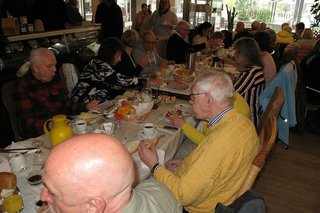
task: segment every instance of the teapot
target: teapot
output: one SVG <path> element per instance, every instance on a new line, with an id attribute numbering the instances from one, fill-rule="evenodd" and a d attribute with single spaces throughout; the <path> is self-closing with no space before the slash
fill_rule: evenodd
<path id="1" fill-rule="evenodd" d="M 49 135 L 50 140 L 51 144 L 52 147 L 56 146 L 56 145 L 65 140 L 73 136 L 74 135 L 72 130 L 69 126 L 68 124 L 69 120 L 67 119 L 65 115 L 59 114 L 61 115 L 56 115 L 54 116 L 50 119 L 45 122 L 43 128 L 46 134 Z M 52 123 L 52 129 L 50 130 L 48 130 L 48 125 L 51 121 Z"/>

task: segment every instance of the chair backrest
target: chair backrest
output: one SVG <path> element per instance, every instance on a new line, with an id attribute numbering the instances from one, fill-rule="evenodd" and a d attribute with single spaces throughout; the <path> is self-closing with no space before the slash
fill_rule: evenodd
<path id="1" fill-rule="evenodd" d="M 239 195 L 241 195 L 252 187 L 258 174 L 261 170 L 266 160 L 268 155 L 272 148 L 276 140 L 277 136 L 277 120 L 275 116 L 271 116 L 267 118 L 266 119 L 259 135 L 261 145 L 263 146 L 253 160 L 251 168 L 247 177 L 238 194 Z"/>
<path id="2" fill-rule="evenodd" d="M 269 101 L 265 111 L 263 112 L 262 116 L 258 125 L 257 131 L 259 135 L 264 125 L 265 126 L 266 119 L 273 116 L 277 118 L 284 103 L 285 99 L 284 93 L 283 93 L 282 89 L 278 86 L 276 86 L 273 93 L 271 98 L 270 101 Z"/>
<path id="3" fill-rule="evenodd" d="M 64 85 L 67 90 L 69 98 L 70 96 L 71 98 L 71 94 L 78 81 L 79 72 L 75 65 L 70 63 L 63 63 L 59 71 L 59 74 Z"/>
<path id="4" fill-rule="evenodd" d="M 17 119 L 16 110 L 15 104 L 14 104 L 12 96 L 15 86 L 16 80 L 14 81 L 10 81 L 4 84 L 1 91 L 2 99 L 8 113 L 10 119 L 10 123 L 14 134 L 14 141 L 19 141 L 23 139 L 20 134 L 20 126 Z"/>
<path id="5" fill-rule="evenodd" d="M 168 40 L 169 39 L 160 39 L 156 40 L 156 42 L 155 47 L 159 56 L 165 59 L 167 58 L 166 55 L 166 48 Z"/>

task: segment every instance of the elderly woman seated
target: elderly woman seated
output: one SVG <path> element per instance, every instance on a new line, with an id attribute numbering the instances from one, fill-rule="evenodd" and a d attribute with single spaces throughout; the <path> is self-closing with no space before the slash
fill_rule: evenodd
<path id="1" fill-rule="evenodd" d="M 133 49 L 137 47 L 139 45 L 140 41 L 139 35 L 137 31 L 135 30 L 126 30 L 123 35 L 122 34 L 121 40 L 124 46 L 124 50 L 122 53 L 121 57 L 121 61 L 114 66 L 113 67 L 116 72 L 124 76 L 128 76 L 128 79 L 134 78 L 139 76 L 143 69 L 148 63 L 148 59 L 147 55 L 142 55 L 137 61 L 133 59 L 132 53 Z M 137 86 L 135 85 L 129 85 L 130 88 L 135 87 Z M 129 88 L 122 86 L 124 90 Z"/>
<path id="2" fill-rule="evenodd" d="M 240 93 L 248 103 L 251 110 L 251 119 L 257 126 L 259 119 L 258 110 L 259 106 L 258 102 L 258 98 L 261 92 L 265 86 L 265 82 L 264 75 L 262 67 L 261 57 L 258 44 L 253 38 L 240 38 L 234 43 L 235 53 L 235 64 L 238 66 L 240 73 L 233 81 L 236 92 Z"/>

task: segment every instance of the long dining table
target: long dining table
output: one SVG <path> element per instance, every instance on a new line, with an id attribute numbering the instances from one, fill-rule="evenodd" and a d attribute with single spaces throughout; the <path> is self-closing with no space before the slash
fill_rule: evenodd
<path id="1" fill-rule="evenodd" d="M 131 120 L 131 122 L 122 120 L 112 135 L 125 145 L 134 141 L 140 141 L 144 139 L 142 129 L 144 123 L 153 123 L 156 127 L 156 136 L 165 135 L 159 141 L 157 145 L 157 151 L 159 156 L 159 160 L 162 164 L 174 157 L 182 142 L 183 136 L 181 129 L 171 129 L 161 128 L 164 126 L 170 126 L 170 124 L 164 115 L 169 111 L 176 108 L 179 105 L 186 104 L 186 101 L 176 99 L 176 103 L 170 104 L 161 103 L 157 109 L 152 109 L 148 117 L 144 120 L 142 124 Z M 36 170 L 39 171 L 44 169 L 38 165 L 34 165 L 33 162 L 34 151 L 31 151 L 24 154 L 27 160 L 28 168 L 21 172 L 15 172 L 17 179 L 17 184 L 24 202 L 24 208 L 22 212 L 30 213 L 32 212 L 36 212 L 37 207 L 36 202 L 40 200 L 40 193 L 43 186 L 41 183 L 37 185 L 30 185 L 27 181 L 27 175 L 31 172 Z M 15 143 L 9 146 L 9 148 L 23 148 L 32 147 L 32 142 L 35 140 L 39 140 L 43 141 L 43 145 L 39 147 L 46 156 L 50 151 L 51 147 L 48 135 L 44 134 L 36 138 L 31 138 L 27 140 Z M 150 176 L 150 169 L 142 162 L 141 162 L 137 152 L 131 154 L 136 165 L 136 183 L 146 179 Z M 93 133 L 97 129 L 102 129 L 101 125 L 105 122 L 116 122 L 114 118 L 107 118 L 103 117 L 96 123 L 88 126 L 87 133 Z M 11 172 L 8 160 L 9 158 L 8 154 L 3 154 L 0 159 L 2 159 L 2 163 L 0 160 L 0 171 L 7 171 Z"/>

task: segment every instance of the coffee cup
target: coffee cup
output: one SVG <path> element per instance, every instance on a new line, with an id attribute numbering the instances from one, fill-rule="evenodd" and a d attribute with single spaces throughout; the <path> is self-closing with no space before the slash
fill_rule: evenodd
<path id="1" fill-rule="evenodd" d="M 75 121 L 73 125 L 75 129 L 77 134 L 85 134 L 87 131 L 87 122 L 84 120 L 78 120 L 76 121 Z"/>
<path id="2" fill-rule="evenodd" d="M 11 168 L 13 172 L 22 172 L 26 170 L 27 168 L 27 163 L 26 159 L 24 155 L 20 153 L 17 153 L 10 155 L 9 163 Z"/>
<path id="3" fill-rule="evenodd" d="M 154 124 L 150 123 L 145 123 L 143 127 L 143 131 L 144 135 L 146 138 L 150 138 L 154 136 L 155 134 L 155 128 Z"/>
<path id="4" fill-rule="evenodd" d="M 108 122 L 107 123 L 103 123 L 102 126 L 103 131 L 104 129 L 105 134 L 112 135 L 114 133 L 114 129 L 115 127 L 114 123 Z"/>

